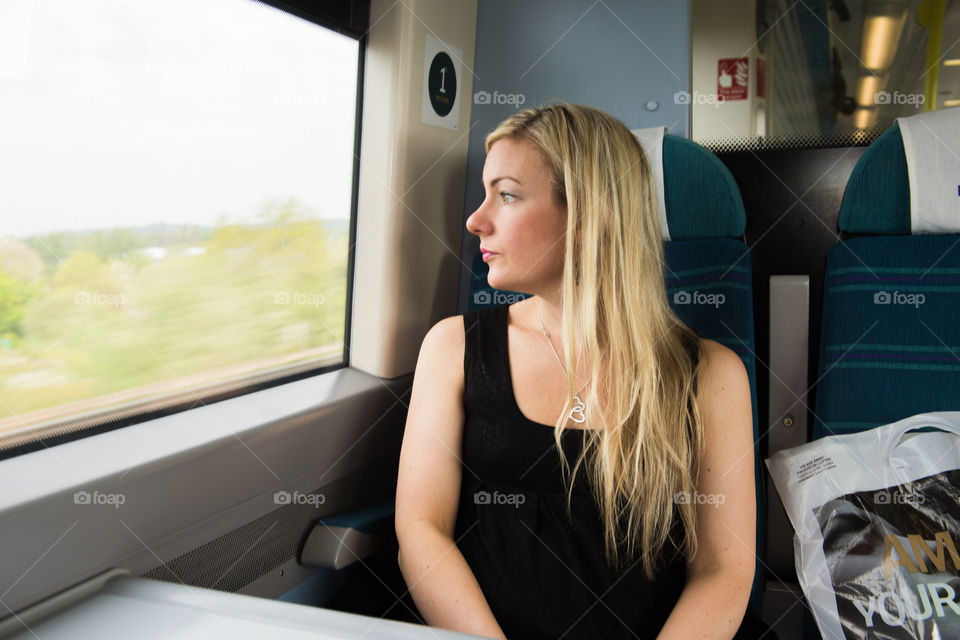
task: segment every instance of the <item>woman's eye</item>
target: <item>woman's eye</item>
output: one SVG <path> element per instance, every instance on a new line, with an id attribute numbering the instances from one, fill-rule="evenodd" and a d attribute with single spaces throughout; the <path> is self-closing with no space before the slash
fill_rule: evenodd
<path id="1" fill-rule="evenodd" d="M 515 196 L 512 194 L 504 192 L 500 192 L 499 194 L 505 203 L 509 203 L 515 200 Z"/>

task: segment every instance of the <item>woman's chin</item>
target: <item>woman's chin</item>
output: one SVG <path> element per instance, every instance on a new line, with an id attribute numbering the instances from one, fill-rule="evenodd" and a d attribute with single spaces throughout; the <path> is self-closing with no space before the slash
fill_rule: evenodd
<path id="1" fill-rule="evenodd" d="M 487 277 L 487 281 L 489 286 L 494 289 L 501 290 L 510 290 L 510 283 L 502 278 L 498 278 L 496 274 L 490 272 Z"/>
<path id="2" fill-rule="evenodd" d="M 519 281 L 503 274 L 496 266 L 490 268 L 487 275 L 487 282 L 490 287 L 497 290 L 519 292 L 527 292 L 532 284 L 529 280 Z"/>

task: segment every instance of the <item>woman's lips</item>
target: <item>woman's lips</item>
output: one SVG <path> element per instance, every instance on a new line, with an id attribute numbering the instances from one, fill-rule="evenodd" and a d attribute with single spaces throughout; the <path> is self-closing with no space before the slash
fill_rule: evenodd
<path id="1" fill-rule="evenodd" d="M 497 256 L 498 254 L 491 252 L 486 251 L 482 251 L 482 258 L 484 262 L 488 261 L 491 257 Z"/>

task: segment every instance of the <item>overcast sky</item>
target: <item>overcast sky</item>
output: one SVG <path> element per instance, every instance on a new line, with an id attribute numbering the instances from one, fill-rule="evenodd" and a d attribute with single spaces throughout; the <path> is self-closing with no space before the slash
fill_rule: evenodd
<path id="1" fill-rule="evenodd" d="M 357 68 L 357 41 L 250 0 L 0 0 L 0 235 L 24 236 L 56 230 L 175 223 L 212 224 L 222 213 L 234 220 L 250 220 L 266 200 L 296 198 L 325 218 L 348 218 L 351 175 Z"/>

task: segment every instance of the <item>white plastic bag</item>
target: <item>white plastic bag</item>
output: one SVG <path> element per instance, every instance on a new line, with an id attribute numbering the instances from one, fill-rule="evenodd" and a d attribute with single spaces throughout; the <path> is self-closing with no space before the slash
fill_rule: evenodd
<path id="1" fill-rule="evenodd" d="M 860 433 L 827 437 L 774 455 L 765 461 L 795 530 L 794 545 L 797 575 L 824 640 L 906 639 L 960 639 L 960 411 L 922 414 Z"/>

